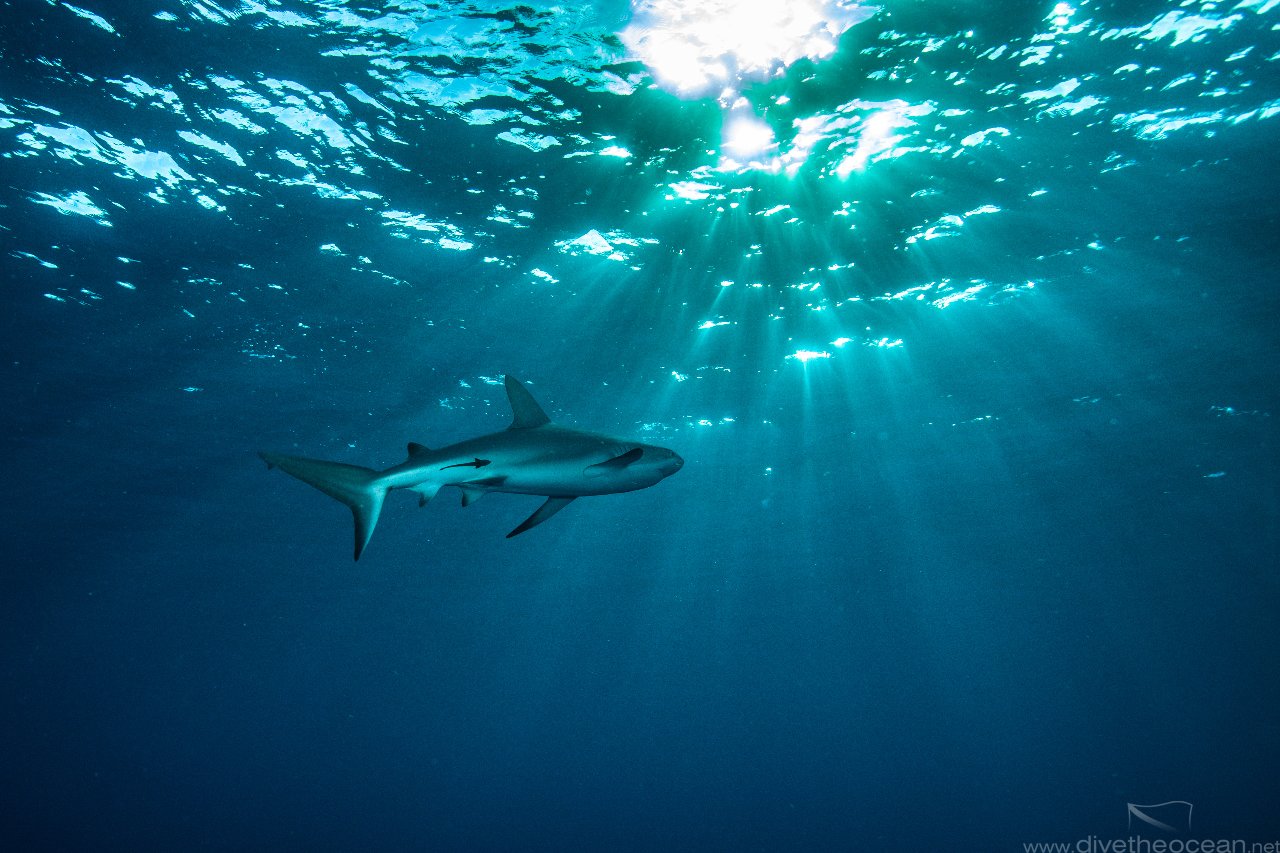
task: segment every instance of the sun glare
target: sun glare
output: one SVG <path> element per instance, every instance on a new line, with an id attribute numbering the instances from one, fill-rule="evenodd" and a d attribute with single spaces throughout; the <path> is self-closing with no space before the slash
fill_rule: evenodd
<path id="1" fill-rule="evenodd" d="M 634 0 L 632 21 L 620 35 L 629 50 L 649 67 L 659 84 L 683 96 L 700 97 L 726 89 L 739 91 L 745 82 L 769 78 L 802 58 L 823 59 L 835 52 L 839 37 L 853 25 L 870 16 L 875 9 L 837 0 L 708 0 L 696 3 L 685 0 Z"/>
<path id="2" fill-rule="evenodd" d="M 824 129 L 799 126 L 791 143 L 781 146 L 773 128 L 756 113 L 743 95 L 749 84 L 774 78 L 800 59 L 819 60 L 835 54 L 840 37 L 851 27 L 875 13 L 877 8 L 846 0 L 632 0 L 632 19 L 620 35 L 631 54 L 647 66 L 659 86 L 683 98 L 716 97 L 725 110 L 718 172 L 762 171 L 795 175 Z M 893 121 L 889 117 L 877 119 L 857 149 L 848 153 L 838 172 L 843 177 L 862 168 L 880 149 L 898 142 Z M 839 116 L 831 120 L 838 124 L 854 124 L 855 118 Z"/>
<path id="3" fill-rule="evenodd" d="M 774 144 L 774 135 L 772 129 L 764 122 L 751 116 L 740 116 L 732 119 L 726 125 L 724 137 L 724 146 L 737 156 L 748 157 L 760 154 Z"/>

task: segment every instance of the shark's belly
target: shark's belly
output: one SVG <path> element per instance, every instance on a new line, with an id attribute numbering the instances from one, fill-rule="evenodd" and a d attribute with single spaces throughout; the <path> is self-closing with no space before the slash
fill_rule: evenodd
<path id="1" fill-rule="evenodd" d="M 553 497 L 575 497 L 608 494 L 620 490 L 613 488 L 604 487 L 601 483 L 585 476 L 579 470 L 561 475 L 539 475 L 535 473 L 516 472 L 508 476 L 499 484 L 489 487 L 492 491 Z"/>

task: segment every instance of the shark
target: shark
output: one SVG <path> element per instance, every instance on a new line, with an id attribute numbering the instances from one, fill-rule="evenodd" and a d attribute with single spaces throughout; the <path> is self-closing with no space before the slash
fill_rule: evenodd
<path id="1" fill-rule="evenodd" d="M 402 488 L 417 493 L 420 506 L 426 506 L 443 487 L 460 489 L 463 507 L 491 492 L 541 496 L 546 499 L 536 511 L 506 535 L 509 539 L 542 524 L 580 497 L 614 494 L 647 488 L 680 471 L 685 461 L 671 449 L 555 425 L 522 382 L 508 374 L 503 381 L 514 419 L 506 430 L 474 438 L 434 450 L 418 443 L 408 442 L 408 458 L 402 463 L 382 471 L 344 463 L 259 451 L 269 470 L 277 468 L 349 506 L 354 518 L 354 559 L 358 561 L 369 542 L 389 492 Z"/>

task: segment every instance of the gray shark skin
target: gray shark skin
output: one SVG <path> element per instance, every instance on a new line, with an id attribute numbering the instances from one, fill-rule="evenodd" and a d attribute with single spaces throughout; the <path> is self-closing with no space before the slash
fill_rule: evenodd
<path id="1" fill-rule="evenodd" d="M 266 452 L 258 453 L 269 468 L 278 468 L 349 506 L 355 521 L 354 559 L 359 560 L 374 530 L 387 494 L 396 488 L 415 491 L 423 507 L 445 486 L 460 488 L 464 507 L 490 492 L 536 495 L 548 498 L 536 511 L 507 535 L 508 539 L 543 523 L 578 497 L 619 493 L 646 488 L 679 471 L 684 463 L 680 456 L 666 448 L 555 426 L 522 383 L 508 374 L 504 383 L 515 418 L 508 429 L 434 450 L 410 442 L 407 461 L 381 472 L 358 466 Z"/>

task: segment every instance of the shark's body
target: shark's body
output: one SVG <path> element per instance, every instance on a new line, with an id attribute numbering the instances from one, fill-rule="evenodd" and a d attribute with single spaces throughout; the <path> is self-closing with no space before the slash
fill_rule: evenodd
<path id="1" fill-rule="evenodd" d="M 505 431 L 475 438 L 435 450 L 411 442 L 406 462 L 381 472 L 352 465 L 263 452 L 259 454 L 269 467 L 277 467 L 348 505 L 355 519 L 355 559 L 359 559 L 375 528 L 386 495 L 395 488 L 416 491 L 423 506 L 445 485 L 460 488 L 464 507 L 490 491 L 542 496 L 548 498 L 536 512 L 508 534 L 508 539 L 545 521 L 577 497 L 618 493 L 646 488 L 681 469 L 684 461 L 671 450 L 607 436 L 555 426 L 522 384 L 509 375 L 504 382 L 514 415 L 513 424 Z"/>

